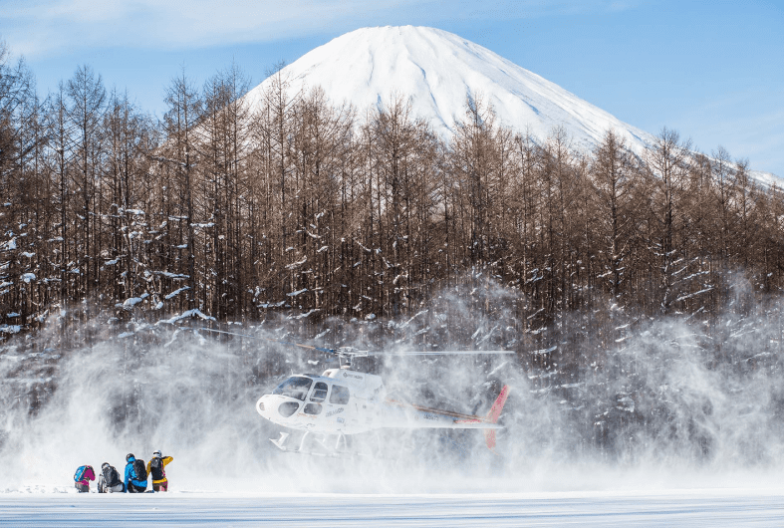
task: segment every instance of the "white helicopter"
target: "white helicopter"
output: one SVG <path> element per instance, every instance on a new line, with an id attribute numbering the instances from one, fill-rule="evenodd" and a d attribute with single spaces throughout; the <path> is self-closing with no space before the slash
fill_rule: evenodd
<path id="1" fill-rule="evenodd" d="M 208 332 L 268 341 L 330 354 L 339 358 L 342 367 L 325 370 L 321 375 L 299 374 L 288 377 L 269 394 L 263 394 L 256 403 L 256 410 L 264 418 L 275 424 L 291 430 L 304 432 L 297 447 L 287 447 L 292 433 L 281 431 L 279 439 L 269 439 L 275 446 L 284 451 L 330 456 L 349 452 L 346 436 L 384 429 L 483 429 L 487 447 L 493 452 L 496 446 L 496 430 L 501 428 L 497 423 L 511 389 L 505 384 L 488 413 L 482 417 L 420 406 L 388 398 L 381 376 L 351 370 L 351 360 L 355 357 L 389 356 L 400 357 L 408 356 L 481 355 L 507 355 L 515 352 L 502 350 L 484 351 L 452 351 L 381 353 L 368 351 L 358 352 L 345 349 L 337 350 L 290 342 L 202 328 Z M 308 451 L 305 444 L 311 435 L 336 438 L 334 444 L 319 442 L 324 451 Z"/>
<path id="2" fill-rule="evenodd" d="M 496 447 L 495 430 L 501 428 L 497 423 L 509 393 L 509 386 L 504 386 L 490 410 L 485 416 L 468 415 L 410 404 L 388 398 L 381 376 L 352 371 L 346 368 L 325 370 L 320 376 L 306 375 L 291 376 L 275 388 L 272 393 L 263 395 L 256 403 L 256 410 L 264 418 L 280 426 L 305 432 L 297 449 L 290 449 L 285 445 L 291 434 L 282 431 L 279 439 L 270 441 L 281 450 L 304 452 L 307 438 L 311 434 L 334 436 L 336 440 L 332 450 L 336 453 L 347 447 L 346 436 L 387 428 L 416 429 L 483 429 L 487 446 L 492 450 Z"/>

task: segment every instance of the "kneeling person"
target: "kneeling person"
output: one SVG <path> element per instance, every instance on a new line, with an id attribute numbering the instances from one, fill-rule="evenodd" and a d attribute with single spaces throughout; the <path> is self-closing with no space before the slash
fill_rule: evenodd
<path id="1" fill-rule="evenodd" d="M 97 485 L 99 493 L 116 493 L 125 491 L 125 487 L 116 468 L 106 462 L 101 465 L 102 472 L 98 477 Z"/>
<path id="2" fill-rule="evenodd" d="M 165 466 L 169 464 L 174 458 L 170 456 L 163 457 L 160 450 L 153 452 L 153 458 L 147 463 L 147 472 L 152 476 L 153 482 L 153 490 L 157 492 L 161 491 L 166 492 L 168 488 L 168 482 L 165 471 Z"/>
<path id="3" fill-rule="evenodd" d="M 79 466 L 74 476 L 75 486 L 77 490 L 81 493 L 85 492 L 89 492 L 89 481 L 95 480 L 95 474 L 92 466 L 89 465 Z"/>
<path id="4" fill-rule="evenodd" d="M 135 458 L 133 454 L 126 455 L 125 480 L 124 485 L 125 483 L 126 492 L 131 493 L 145 493 L 147 486 L 147 472 L 143 460 Z"/>

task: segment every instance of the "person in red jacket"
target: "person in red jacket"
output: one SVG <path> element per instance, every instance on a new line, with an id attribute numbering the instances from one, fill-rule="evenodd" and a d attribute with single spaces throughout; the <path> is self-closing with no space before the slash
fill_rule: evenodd
<path id="1" fill-rule="evenodd" d="M 80 492 L 90 492 L 89 481 L 95 481 L 95 474 L 93 468 L 89 465 L 85 465 L 78 468 L 74 476 L 75 485 L 76 489 Z"/>
<path id="2" fill-rule="evenodd" d="M 153 453 L 153 458 L 148 462 L 147 467 L 148 474 L 151 475 L 153 483 L 153 490 L 157 492 L 161 491 L 166 492 L 168 488 L 168 482 L 165 471 L 165 466 L 169 464 L 174 458 L 170 456 L 163 457 L 160 450 L 158 450 Z"/>

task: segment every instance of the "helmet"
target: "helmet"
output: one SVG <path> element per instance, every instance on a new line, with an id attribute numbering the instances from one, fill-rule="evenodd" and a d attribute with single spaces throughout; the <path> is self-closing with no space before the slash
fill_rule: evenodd
<path id="1" fill-rule="evenodd" d="M 156 450 L 153 454 L 153 457 L 160 458 L 162 458 L 162 455 L 160 450 Z"/>
<path id="2" fill-rule="evenodd" d="M 104 462 L 101 467 L 103 469 L 107 468 L 109 465 L 109 463 L 108 462 Z"/>
<path id="3" fill-rule="evenodd" d="M 131 453 L 130 453 L 126 455 L 126 462 L 128 462 L 131 458 L 135 458 L 133 454 Z"/>

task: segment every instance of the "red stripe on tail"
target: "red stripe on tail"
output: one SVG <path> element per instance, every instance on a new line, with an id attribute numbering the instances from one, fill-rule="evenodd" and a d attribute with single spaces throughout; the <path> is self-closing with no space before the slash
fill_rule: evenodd
<path id="1" fill-rule="evenodd" d="M 493 424 L 497 423 L 509 394 L 510 389 L 508 385 L 505 385 L 485 418 L 485 421 Z M 486 429 L 484 432 L 486 443 L 489 449 L 493 451 L 496 446 L 496 431 L 493 429 Z"/>
<path id="2" fill-rule="evenodd" d="M 487 446 L 493 452 L 496 445 L 496 437 L 495 430 L 489 429 L 482 430 L 483 431 Z"/>

